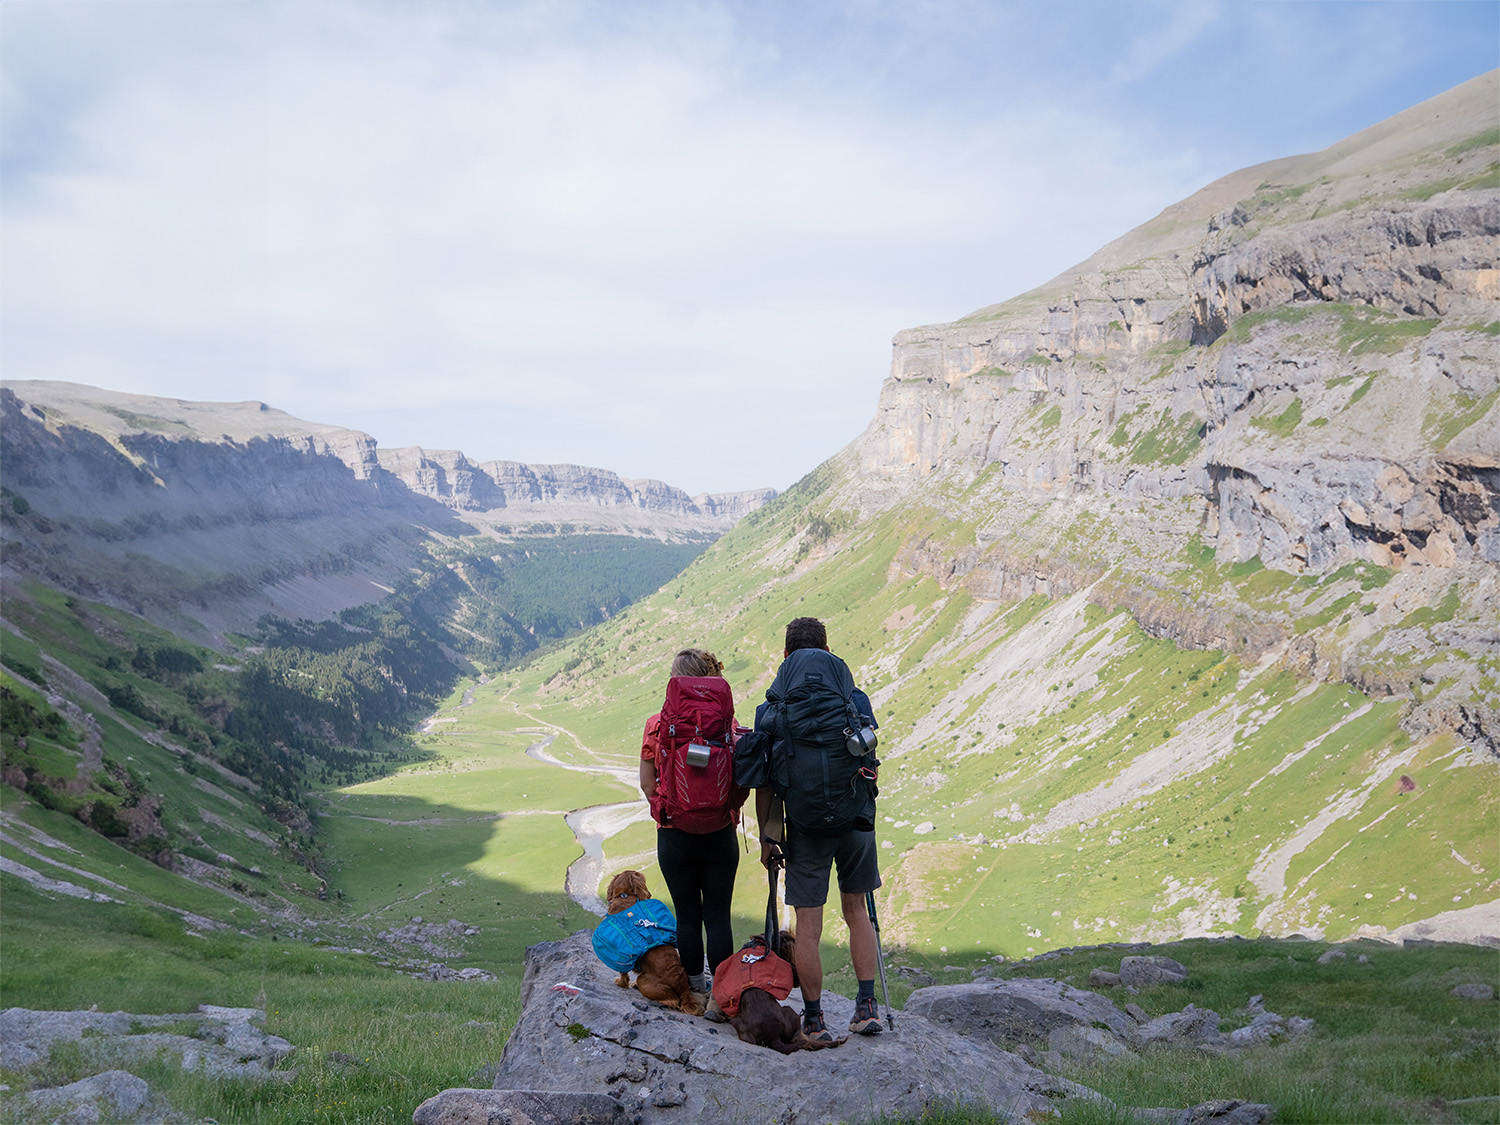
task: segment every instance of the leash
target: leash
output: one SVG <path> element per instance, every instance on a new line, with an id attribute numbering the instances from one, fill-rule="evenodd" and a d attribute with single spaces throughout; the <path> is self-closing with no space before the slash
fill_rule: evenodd
<path id="1" fill-rule="evenodd" d="M 777 860 L 773 860 L 768 867 L 769 891 L 765 920 L 766 929 L 765 940 L 767 950 L 780 956 L 779 939 L 780 930 L 778 916 L 776 887 L 778 870 L 781 863 Z"/>

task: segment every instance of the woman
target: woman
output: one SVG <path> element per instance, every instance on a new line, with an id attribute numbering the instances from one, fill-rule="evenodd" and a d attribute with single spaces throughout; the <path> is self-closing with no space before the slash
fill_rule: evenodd
<path id="1" fill-rule="evenodd" d="M 737 806 L 724 808 L 722 815 L 698 816 L 696 830 L 690 831 L 664 822 L 658 799 L 659 761 L 667 736 L 660 712 L 647 721 L 642 740 L 640 782 L 643 793 L 652 801 L 653 814 L 658 823 L 657 848 L 658 862 L 677 913 L 679 954 L 694 991 L 707 992 L 711 981 L 704 961 L 706 945 L 708 971 L 720 964 L 734 952 L 730 908 L 739 856 L 734 827 L 738 821 Z M 721 679 L 722 665 L 709 651 L 687 648 L 674 656 L 670 676 Z M 727 703 L 727 713 L 720 716 L 726 733 L 733 728 L 733 707 L 726 684 L 721 695 Z"/>

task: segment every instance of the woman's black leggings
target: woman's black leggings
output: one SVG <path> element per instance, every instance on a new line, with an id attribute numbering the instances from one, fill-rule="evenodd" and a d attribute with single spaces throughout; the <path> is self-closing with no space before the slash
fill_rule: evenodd
<path id="1" fill-rule="evenodd" d="M 730 912 L 739 855 L 735 827 L 731 825 L 712 833 L 694 834 L 668 827 L 659 827 L 657 839 L 658 862 L 675 906 L 678 926 L 678 948 L 684 968 L 691 976 L 704 972 L 705 930 L 709 972 L 715 969 L 735 951 Z"/>

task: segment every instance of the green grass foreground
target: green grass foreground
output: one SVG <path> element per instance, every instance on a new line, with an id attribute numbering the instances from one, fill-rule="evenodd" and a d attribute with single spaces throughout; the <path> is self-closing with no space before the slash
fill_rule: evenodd
<path id="1" fill-rule="evenodd" d="M 418 981 L 379 966 L 367 957 L 332 952 L 310 944 L 239 935 L 187 936 L 178 920 L 135 906 L 54 901 L 7 877 L 4 882 L 5 931 L 3 1005 L 48 1010 L 98 1009 L 146 1014 L 194 1011 L 199 1004 L 264 1007 L 266 1031 L 286 1038 L 298 1048 L 285 1067 L 296 1072 L 290 1082 L 214 1082 L 167 1064 L 130 1067 L 184 1115 L 235 1125 L 289 1125 L 314 1121 L 369 1125 L 408 1121 L 417 1105 L 443 1088 L 490 1084 L 478 1071 L 496 1060 L 519 1013 L 519 964 L 494 982 L 460 983 Z M 55 1050 L 44 1077 L 48 1086 L 74 1081 L 98 1071 L 85 1058 L 81 1043 Z M 22 1123 L 9 1092 L 0 1096 L 0 1120 Z M 0 1081 L 19 1091 L 37 1078 L 0 1071 Z"/>
<path id="2" fill-rule="evenodd" d="M 265 1028 L 298 1048 L 284 1066 L 296 1076 L 285 1083 L 212 1082 L 165 1064 L 133 1068 L 185 1115 L 238 1125 L 330 1122 L 360 1125 L 408 1121 L 417 1104 L 445 1088 L 490 1085 L 486 1067 L 496 1061 L 519 1014 L 520 949 L 494 982 L 458 984 L 412 980 L 362 957 L 303 943 L 234 934 L 191 937 L 179 921 L 140 907 L 52 900 L 6 877 L 3 1005 L 43 1009 L 99 1008 L 144 1013 L 192 1011 L 201 1003 L 265 1007 Z M 1111 996 L 1118 1004 L 1134 999 L 1152 1016 L 1181 1010 L 1188 1003 L 1220 1012 L 1226 1031 L 1247 1021 L 1238 1011 L 1258 993 L 1269 1011 L 1316 1020 L 1311 1036 L 1225 1058 L 1178 1051 L 1067 1069 L 1063 1074 L 1101 1092 L 1117 1106 L 1182 1108 L 1218 1097 L 1271 1103 L 1277 1123 L 1500 1122 L 1500 1061 L 1497 1002 L 1459 999 L 1450 993 L 1458 983 L 1500 984 L 1500 952 L 1455 944 L 1401 948 L 1370 941 L 1346 946 L 1347 958 L 1319 965 L 1325 942 L 1197 940 L 1156 947 L 1190 968 L 1188 983 Z M 1122 950 L 1098 948 L 1001 966 L 1003 976 L 1050 976 L 1084 987 L 1092 967 L 1117 968 Z M 904 949 L 892 949 L 887 961 L 926 969 L 941 983 L 963 983 L 982 959 L 973 953 L 942 966 Z M 981 1106 L 937 1109 L 920 1118 L 889 1118 L 885 1125 L 986 1125 L 999 1120 Z M 1063 1111 L 1058 1125 L 1122 1125 L 1135 1119 L 1122 1109 L 1074 1104 Z M 78 1044 L 55 1051 L 45 1076 L 52 1085 L 93 1074 Z M 7 1101 L 0 1103 L 0 1121 L 21 1121 Z M 24 1089 L 26 1076 L 0 1073 L 0 1081 Z M 899 1005 L 911 991 L 902 981 L 891 997 Z M 844 951 L 830 949 L 830 965 L 838 964 Z"/>

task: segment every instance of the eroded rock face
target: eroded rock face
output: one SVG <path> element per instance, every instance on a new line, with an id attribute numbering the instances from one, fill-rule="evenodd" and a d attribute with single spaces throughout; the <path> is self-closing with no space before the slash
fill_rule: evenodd
<path id="1" fill-rule="evenodd" d="M 981 1037 L 963 1035 L 910 1010 L 897 1016 L 895 1033 L 853 1038 L 838 1048 L 785 1056 L 738 1040 L 730 1027 L 655 1006 L 614 985 L 614 975 L 594 957 L 587 930 L 562 941 L 530 948 L 522 994 L 523 1011 L 497 1069 L 496 1090 L 606 1093 L 620 1104 L 627 1119 L 650 1122 L 775 1121 L 787 1124 L 872 1119 L 882 1114 L 919 1116 L 927 1107 L 963 1097 L 1002 1108 L 1006 1120 L 1024 1121 L 1071 1097 L 1091 1097 L 1083 1088 L 1048 1076 Z M 843 1027 L 852 1013 L 852 1002 L 825 992 L 824 1005 L 831 1027 Z"/>
<path id="2" fill-rule="evenodd" d="M 950 323 L 898 332 L 875 419 L 844 456 L 856 469 L 833 503 L 868 516 L 891 505 L 922 503 L 939 509 L 958 531 L 903 545 L 896 566 L 984 600 L 1088 594 L 1101 605 L 1125 606 L 1147 631 L 1184 646 L 1282 658 L 1301 675 L 1350 682 L 1370 695 L 1414 698 L 1403 725 L 1416 737 L 1446 730 L 1500 755 L 1500 714 L 1477 669 L 1488 657 L 1500 601 L 1492 578 L 1500 558 L 1500 194 L 1493 184 L 1493 107 L 1500 85 L 1492 73 L 1320 152 L 1228 175 L 1036 290 Z M 1364 577 L 1315 607 L 1242 597 L 1222 575 L 1233 566 L 1260 567 L 1314 583 L 1359 570 Z M 1463 591 L 1439 638 L 1410 627 L 1413 610 L 1439 607 L 1451 590 Z M 1414 674 L 1438 688 L 1416 690 Z"/>

